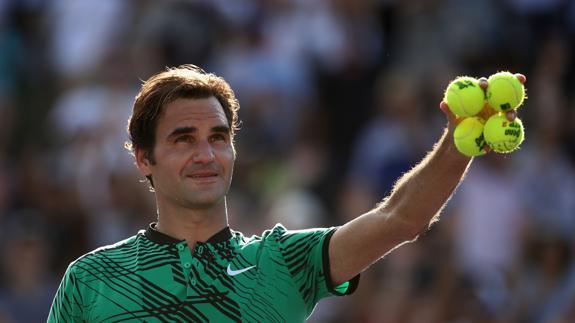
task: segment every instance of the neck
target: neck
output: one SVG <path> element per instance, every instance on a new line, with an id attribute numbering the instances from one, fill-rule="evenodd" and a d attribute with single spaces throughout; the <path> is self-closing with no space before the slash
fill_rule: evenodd
<path id="1" fill-rule="evenodd" d="M 183 208 L 179 208 L 158 203 L 158 220 L 156 225 L 156 229 L 161 232 L 177 239 L 186 240 L 192 250 L 197 241 L 205 241 L 228 225 L 227 218 L 227 205 L 225 199 L 222 203 L 210 208 L 195 209 Z"/>

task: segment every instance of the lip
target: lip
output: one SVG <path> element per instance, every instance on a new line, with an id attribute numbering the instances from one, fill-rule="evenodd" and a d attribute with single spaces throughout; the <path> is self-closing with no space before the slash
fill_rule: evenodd
<path id="1" fill-rule="evenodd" d="M 219 178 L 219 174 L 217 172 L 211 171 L 197 171 L 189 174 L 186 177 L 197 183 L 209 183 L 214 182 Z"/>

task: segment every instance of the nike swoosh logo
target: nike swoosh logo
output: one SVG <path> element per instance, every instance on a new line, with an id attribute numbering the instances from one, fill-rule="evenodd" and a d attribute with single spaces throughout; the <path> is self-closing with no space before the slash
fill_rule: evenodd
<path id="1" fill-rule="evenodd" d="M 232 270 L 231 268 L 231 264 L 228 264 L 227 270 L 227 274 L 230 276 L 235 276 L 245 272 L 251 269 L 257 267 L 255 266 L 256 265 L 252 266 L 237 270 Z"/>

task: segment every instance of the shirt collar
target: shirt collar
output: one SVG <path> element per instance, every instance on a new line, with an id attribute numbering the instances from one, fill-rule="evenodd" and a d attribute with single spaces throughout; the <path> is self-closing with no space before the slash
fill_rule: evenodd
<path id="1" fill-rule="evenodd" d="M 183 241 L 170 236 L 161 232 L 156 229 L 156 222 L 151 223 L 144 233 L 147 238 L 153 242 L 161 244 L 168 244 L 177 243 Z M 232 238 L 232 230 L 227 226 L 221 230 L 205 241 L 205 243 L 216 244 L 227 241 Z"/>

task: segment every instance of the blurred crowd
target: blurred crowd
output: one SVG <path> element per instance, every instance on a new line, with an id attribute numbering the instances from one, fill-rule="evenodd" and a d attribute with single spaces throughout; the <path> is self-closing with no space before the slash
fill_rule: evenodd
<path id="1" fill-rule="evenodd" d="M 156 219 L 153 197 L 123 145 L 127 139 L 126 124 L 141 81 L 169 66 L 192 63 L 228 79 L 240 101 L 242 126 L 236 139 L 238 152 L 234 181 L 228 200 L 231 227 L 247 235 L 258 234 L 279 221 L 291 229 L 340 225 L 369 209 L 389 193 L 395 180 L 422 158 L 441 135 L 446 122 L 438 107 L 447 83 L 457 75 L 487 76 L 503 69 L 526 74 L 528 99 L 518 112 L 526 127 L 526 139 L 520 150 L 508 155 L 491 154 L 477 158 L 438 222 L 416 242 L 399 248 L 366 271 L 354 296 L 328 299 L 320 302 L 309 322 L 575 322 L 575 1 L 565 0 L 233 0 L 120 0 L 0 0 L 0 323 L 45 322 L 54 293 L 69 262 L 94 248 L 127 238 Z"/>

